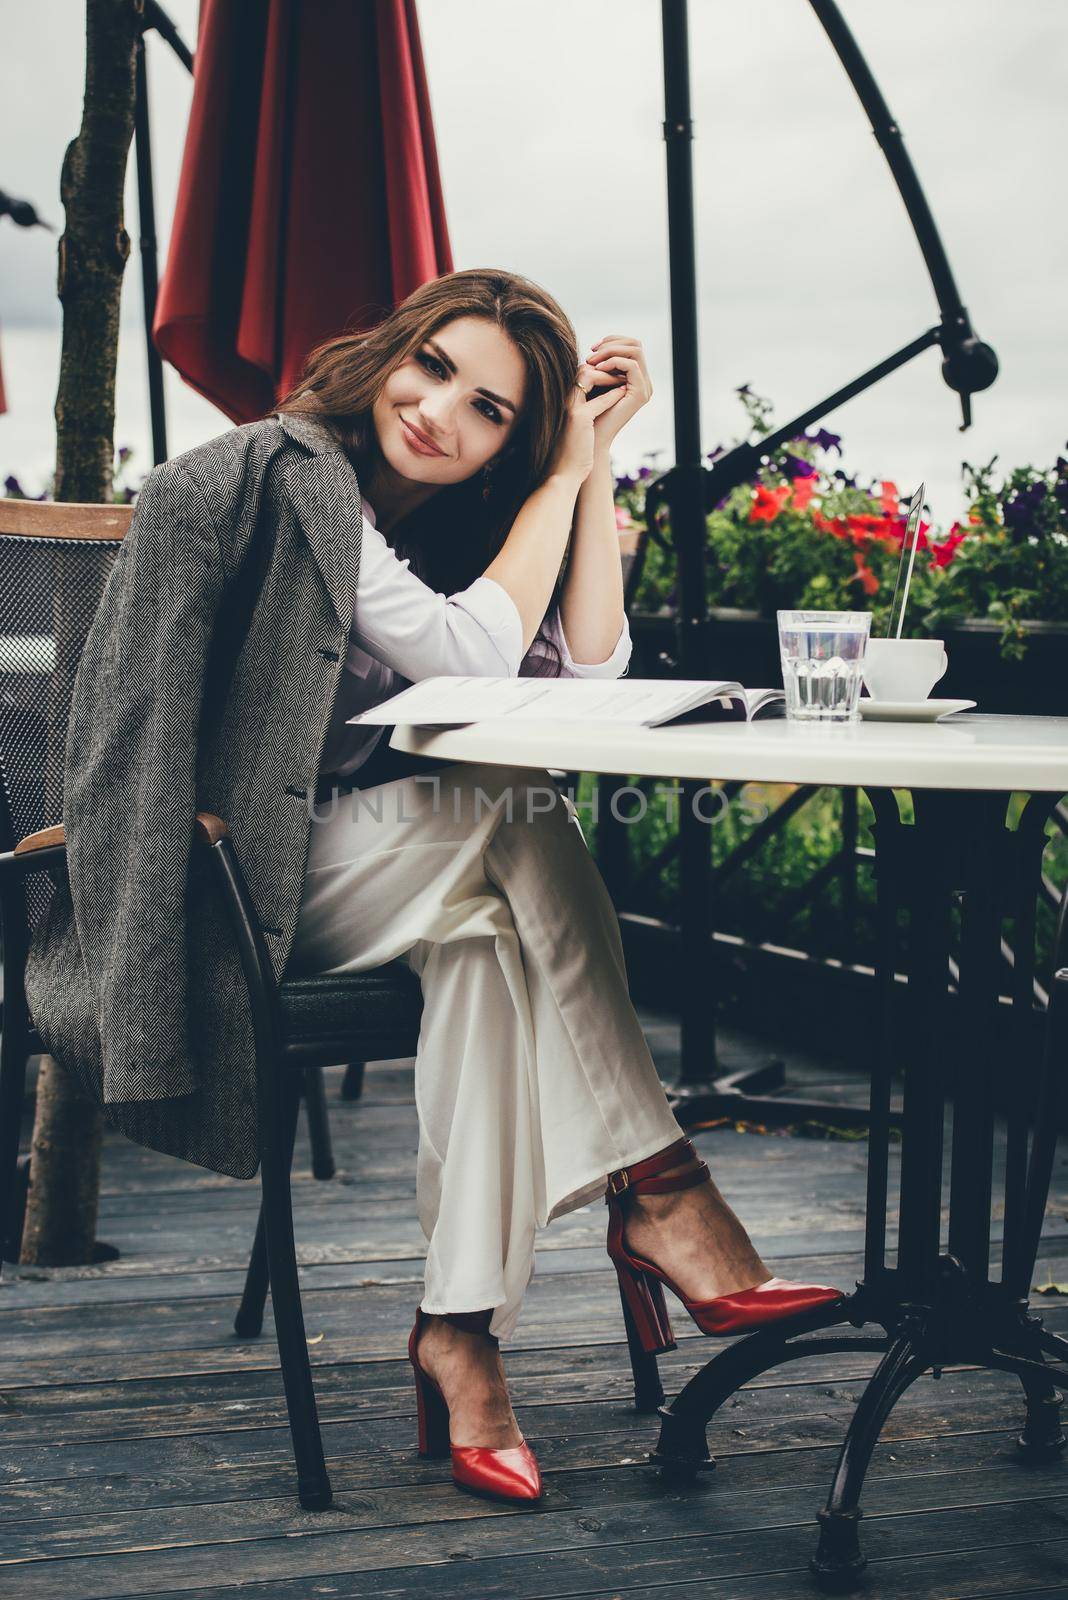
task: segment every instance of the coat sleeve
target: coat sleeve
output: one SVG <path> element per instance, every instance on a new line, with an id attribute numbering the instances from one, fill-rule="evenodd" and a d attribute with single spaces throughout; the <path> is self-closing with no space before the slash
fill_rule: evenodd
<path id="1" fill-rule="evenodd" d="M 74 687 L 67 738 L 63 811 L 71 898 L 80 947 L 95 998 L 101 1045 L 104 1103 L 165 1098 L 191 1093 L 198 1084 L 187 1028 L 186 897 L 196 806 L 197 741 L 207 656 L 226 576 L 214 519 L 202 490 L 178 462 L 168 462 L 149 473 L 87 636 Z"/>

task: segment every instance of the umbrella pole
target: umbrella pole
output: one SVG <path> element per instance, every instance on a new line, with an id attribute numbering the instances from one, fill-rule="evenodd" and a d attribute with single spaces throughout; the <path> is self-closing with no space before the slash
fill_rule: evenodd
<path id="1" fill-rule="evenodd" d="M 154 464 L 159 464 L 168 458 L 165 402 L 162 360 L 154 342 L 153 329 L 158 291 L 158 259 L 151 149 L 151 136 L 144 33 L 154 28 L 165 40 L 188 71 L 192 72 L 194 59 L 168 15 L 155 0 L 144 0 L 142 31 L 136 46 L 135 142 L 138 190 L 139 226 L 147 365 Z"/>
<path id="2" fill-rule="evenodd" d="M 153 329 L 158 289 L 157 250 L 148 91 L 144 39 L 143 34 L 138 38 L 136 49 L 135 139 L 142 283 L 153 455 L 154 465 L 165 461 L 168 455 L 162 361 L 154 342 Z"/>
<path id="3" fill-rule="evenodd" d="M 679 675 L 687 679 L 701 676 L 707 660 L 706 537 L 700 421 L 696 270 L 687 0 L 662 0 L 666 161 L 675 451 L 676 466 L 669 476 L 667 494 L 678 564 L 677 655 Z M 691 1092 L 698 1084 L 706 1087 L 716 1071 L 716 1022 L 712 956 L 713 896 L 711 842 L 705 807 L 693 802 L 705 785 L 684 782 L 679 818 L 680 916 L 680 1069 L 676 1087 Z"/>

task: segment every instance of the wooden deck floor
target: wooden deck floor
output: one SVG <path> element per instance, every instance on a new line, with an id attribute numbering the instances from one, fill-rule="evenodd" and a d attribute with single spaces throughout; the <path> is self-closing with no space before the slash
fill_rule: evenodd
<path id="1" fill-rule="evenodd" d="M 296 1501 L 273 1336 L 241 1342 L 231 1326 L 258 1192 L 112 1138 L 107 1144 L 100 1235 L 123 1252 L 108 1268 L 6 1272 L 0 1295 L 0 1595 L 36 1600 L 176 1594 L 211 1600 L 241 1591 L 262 1600 L 355 1596 L 529 1600 L 533 1597 L 786 1600 L 814 1594 L 806 1565 L 839 1441 L 871 1361 L 831 1356 L 770 1374 L 740 1394 L 711 1430 L 720 1468 L 689 1487 L 664 1485 L 644 1459 L 656 1438 L 656 1420 L 634 1415 L 615 1281 L 603 1249 L 605 1209 L 598 1203 L 547 1230 L 517 1336 L 504 1350 L 517 1415 L 547 1474 L 544 1506 L 524 1511 L 467 1496 L 451 1486 L 447 1463 L 420 1461 L 414 1448 L 414 1399 L 404 1345 L 420 1293 L 423 1245 L 413 1201 L 416 1126 L 409 1065 L 383 1062 L 370 1068 L 364 1102 L 344 1106 L 329 1089 L 340 1176 L 328 1184 L 311 1179 L 302 1129 L 295 1186 L 308 1327 L 337 1502 L 326 1515 L 302 1513 Z M 1026 1468 L 1013 1443 L 1023 1410 L 1015 1381 L 962 1369 L 919 1382 L 893 1414 L 869 1475 L 862 1532 L 870 1564 L 866 1592 L 884 1600 L 1003 1595 L 1068 1595 L 1068 1467 Z M 851 1284 L 860 1270 L 865 1144 L 709 1131 L 698 1143 L 775 1269 Z M 1068 1168 L 1060 1164 L 1040 1280 L 1068 1278 Z M 714 1349 L 679 1313 L 680 1348 L 661 1362 L 671 1394 Z M 806 1088 L 855 1099 L 864 1085 L 816 1062 L 797 1064 Z M 641 1013 L 664 1072 L 671 1069 L 676 1034 L 668 1019 Z M 1049 1325 L 1068 1331 L 1068 1301 L 1041 1300 Z M 725 1033 L 732 1066 L 754 1045 Z"/>

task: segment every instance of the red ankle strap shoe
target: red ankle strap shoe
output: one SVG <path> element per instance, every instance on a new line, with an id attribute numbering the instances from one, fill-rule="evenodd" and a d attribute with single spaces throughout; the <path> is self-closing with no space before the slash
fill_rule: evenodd
<path id="1" fill-rule="evenodd" d="M 653 1263 L 631 1254 L 623 1243 L 624 1209 L 623 1196 L 628 1193 L 672 1193 L 700 1184 L 710 1177 L 708 1166 L 699 1157 L 690 1140 L 684 1137 L 651 1157 L 609 1173 L 606 1194 L 609 1216 L 607 1251 L 615 1267 L 626 1320 L 646 1353 L 658 1354 L 678 1347 L 669 1323 L 663 1290 L 665 1284 L 676 1295 L 701 1331 L 710 1336 L 726 1336 L 751 1332 L 845 1298 L 842 1291 L 831 1286 L 802 1284 L 775 1277 L 752 1288 L 702 1302 L 690 1301 L 672 1279 Z M 698 1164 L 689 1171 L 657 1176 L 689 1159 Z"/>
<path id="2" fill-rule="evenodd" d="M 427 1315 L 419 1307 L 409 1341 L 409 1356 L 414 1372 L 417 1402 L 419 1453 L 425 1457 L 442 1457 L 451 1455 L 453 1480 L 461 1487 L 479 1495 L 512 1501 L 534 1501 L 543 1498 L 543 1486 L 537 1459 L 524 1439 L 518 1447 L 501 1449 L 473 1446 L 453 1446 L 450 1441 L 448 1407 L 440 1387 L 420 1365 L 417 1351 L 418 1339 Z M 469 1331 L 488 1332 L 488 1315 L 484 1312 L 447 1314 L 446 1320 Z"/>

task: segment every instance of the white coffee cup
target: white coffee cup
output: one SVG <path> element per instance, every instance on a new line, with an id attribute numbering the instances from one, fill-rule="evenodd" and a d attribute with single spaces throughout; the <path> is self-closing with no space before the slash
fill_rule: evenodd
<path id="1" fill-rule="evenodd" d="M 944 675 L 948 667 L 948 657 L 941 639 L 869 638 L 863 662 L 863 680 L 872 698 L 877 700 L 915 702 L 927 699 L 933 687 Z"/>

